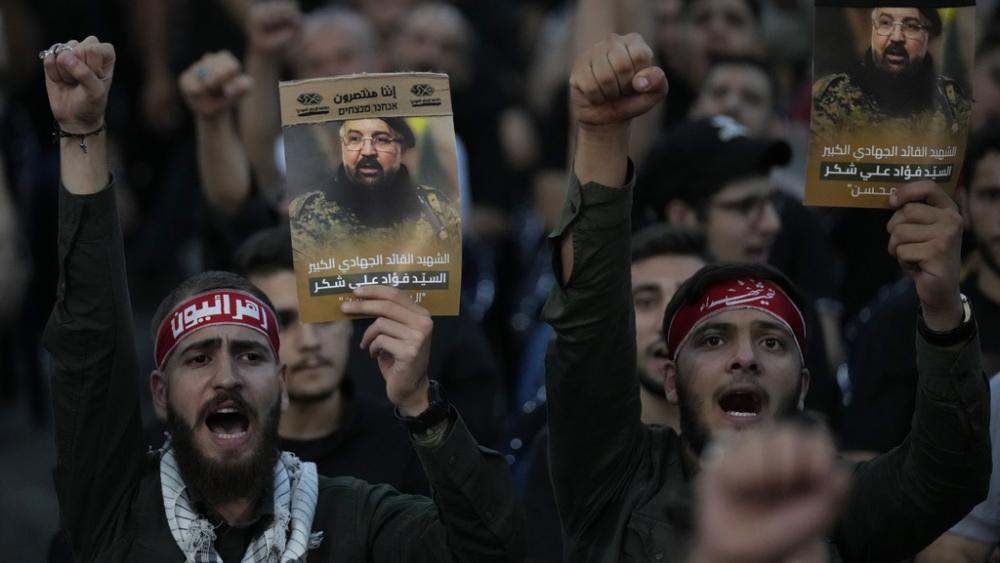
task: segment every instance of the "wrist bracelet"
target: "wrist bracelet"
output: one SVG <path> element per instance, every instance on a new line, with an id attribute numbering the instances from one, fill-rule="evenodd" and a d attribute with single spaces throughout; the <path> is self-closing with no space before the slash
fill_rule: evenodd
<path id="1" fill-rule="evenodd" d="M 85 133 L 73 133 L 62 130 L 57 123 L 54 126 L 53 137 L 54 141 L 63 138 L 70 138 L 79 139 L 79 147 L 85 155 L 88 151 L 88 148 L 86 144 L 86 137 L 97 135 L 106 129 L 106 123 L 102 123 L 100 127 L 92 131 Z"/>

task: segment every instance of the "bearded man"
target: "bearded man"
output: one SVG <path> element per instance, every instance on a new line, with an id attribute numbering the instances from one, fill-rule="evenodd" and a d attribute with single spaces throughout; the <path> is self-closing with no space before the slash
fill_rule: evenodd
<path id="1" fill-rule="evenodd" d="M 354 478 L 317 476 L 315 466 L 277 448 L 279 414 L 287 405 L 286 366 L 279 361 L 278 319 L 268 298 L 246 280 L 231 273 L 207 272 L 185 281 L 165 298 L 154 317 L 155 365 L 150 381 L 155 409 L 172 431 L 166 447 L 144 455 L 134 374 L 137 366 L 121 237 L 108 168 L 104 116 L 115 63 L 114 47 L 92 38 L 56 45 L 42 53 L 48 99 L 61 137 L 61 170 L 59 254 L 61 269 L 57 301 L 46 329 L 45 344 L 54 357 L 53 396 L 58 457 L 54 475 L 65 527 L 76 557 L 81 561 L 206 562 L 356 562 L 520 561 L 523 522 L 515 506 L 512 479 L 501 455 L 478 448 L 457 414 L 426 375 L 433 324 L 429 314 L 394 288 L 370 286 L 343 307 L 344 313 L 378 317 L 362 338 L 362 347 L 375 358 L 386 381 L 386 393 L 409 433 L 436 497 L 405 496 L 385 485 L 369 485 Z"/>

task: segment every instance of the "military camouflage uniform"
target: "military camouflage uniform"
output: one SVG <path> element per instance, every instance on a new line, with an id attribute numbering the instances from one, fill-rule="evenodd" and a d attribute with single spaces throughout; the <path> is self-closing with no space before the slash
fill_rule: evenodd
<path id="1" fill-rule="evenodd" d="M 863 62 L 850 72 L 828 75 L 817 80 L 813 87 L 813 124 L 817 132 L 832 129 L 843 132 L 866 128 L 874 123 L 894 122 L 923 131 L 942 131 L 955 134 L 963 132 L 971 108 L 970 101 L 956 81 L 947 77 L 933 74 L 933 65 L 928 54 L 919 75 L 905 81 L 894 91 L 878 90 L 877 86 L 868 86 L 878 80 L 877 74 L 883 72 L 873 66 L 870 49 Z"/>
<path id="2" fill-rule="evenodd" d="M 342 166 L 336 178 L 326 188 L 307 193 L 293 200 L 289 208 L 289 213 L 293 242 L 296 249 L 301 250 L 313 246 L 331 246 L 347 237 L 364 233 L 366 240 L 383 239 L 387 241 L 434 240 L 445 242 L 458 239 L 460 235 L 460 216 L 446 196 L 438 190 L 428 186 L 410 184 L 405 168 L 401 169 L 401 177 L 394 187 L 384 188 L 373 194 L 357 191 L 373 189 L 352 184 L 345 178 Z M 345 203 L 349 199 L 341 199 L 346 190 L 352 190 L 354 195 L 362 194 L 368 200 L 361 205 L 351 206 Z"/>

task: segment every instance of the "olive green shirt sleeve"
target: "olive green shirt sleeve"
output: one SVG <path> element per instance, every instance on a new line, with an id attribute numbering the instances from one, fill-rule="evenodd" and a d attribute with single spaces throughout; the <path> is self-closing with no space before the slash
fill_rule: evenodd
<path id="1" fill-rule="evenodd" d="M 508 464 L 499 453 L 478 446 L 459 416 L 442 442 L 433 448 L 414 444 L 431 486 L 433 502 L 425 497 L 402 495 L 389 487 L 377 486 L 369 489 L 363 512 L 368 515 L 367 528 L 372 562 L 438 563 L 457 562 L 513 563 L 522 561 L 524 556 L 524 514 L 516 496 Z"/>
<path id="2" fill-rule="evenodd" d="M 64 526 L 77 557 L 88 561 L 128 535 L 127 508 L 140 479 L 144 461 L 136 377 L 138 366 L 132 332 L 132 314 L 126 281 L 122 238 L 112 186 L 92 195 L 74 195 L 60 187 L 58 253 L 60 269 L 56 301 L 42 339 L 53 360 L 52 395 L 57 453 L 54 477 Z"/>
<path id="3" fill-rule="evenodd" d="M 557 280 L 542 313 L 555 332 L 546 360 L 546 379 L 551 472 L 554 493 L 565 532 L 572 536 L 582 534 L 621 498 L 639 460 L 638 442 L 642 439 L 638 382 L 636 370 L 634 311 L 631 302 L 630 261 L 630 218 L 634 172 L 630 161 L 626 187 L 617 189 L 591 183 L 583 185 L 573 176 L 559 223 L 550 237 Z M 573 269 L 568 283 L 562 283 L 561 262 L 561 239 L 572 232 Z"/>
<path id="4" fill-rule="evenodd" d="M 992 464 L 989 430 L 990 398 L 988 383 L 981 364 L 979 336 L 962 343 L 945 347 L 930 345 L 918 332 L 916 338 L 918 385 L 915 410 L 910 436 L 899 447 L 856 467 L 852 487 L 841 522 L 834 535 L 844 561 L 872 562 L 899 561 L 920 551 L 962 518 L 987 494 Z"/>

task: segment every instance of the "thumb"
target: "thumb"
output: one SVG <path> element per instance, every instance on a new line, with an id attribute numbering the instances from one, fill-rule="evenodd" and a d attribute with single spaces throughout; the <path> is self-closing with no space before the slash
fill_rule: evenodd
<path id="1" fill-rule="evenodd" d="M 226 98 L 233 99 L 239 98 L 246 94 L 253 86 L 253 79 L 247 75 L 242 75 L 227 83 L 224 88 L 224 93 Z"/>
<path id="2" fill-rule="evenodd" d="M 645 94 L 654 94 L 665 95 L 668 90 L 668 83 L 664 71 L 660 68 L 655 66 L 651 66 L 638 71 L 632 79 L 631 86 L 636 93 Z"/>

